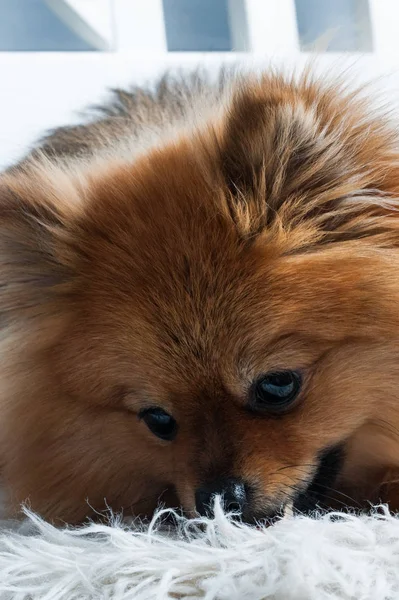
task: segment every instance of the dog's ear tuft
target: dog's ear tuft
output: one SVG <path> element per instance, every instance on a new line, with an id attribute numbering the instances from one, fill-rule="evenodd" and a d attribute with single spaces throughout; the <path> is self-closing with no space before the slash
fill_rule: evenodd
<path id="1" fill-rule="evenodd" d="M 238 212 L 246 211 L 251 213 L 252 228 L 260 229 L 273 220 L 287 201 L 295 194 L 315 193 L 326 186 L 329 181 L 338 179 L 346 167 L 343 163 L 333 159 L 335 154 L 340 152 L 339 146 L 331 147 L 331 140 L 326 140 L 326 134 L 314 107 L 307 104 L 294 88 L 284 87 L 282 82 L 272 80 L 269 85 L 265 83 L 240 90 L 233 99 L 225 126 L 223 140 L 221 146 L 221 158 L 223 174 L 233 202 L 235 201 Z"/>
<path id="2" fill-rule="evenodd" d="M 341 226 L 343 216 L 349 220 L 362 209 L 369 213 L 371 203 L 370 196 L 376 197 L 390 193 L 386 176 L 392 162 L 395 137 L 386 122 L 369 112 L 367 102 L 358 95 L 345 92 L 338 87 L 324 87 L 305 78 L 297 83 L 277 77 L 270 77 L 241 88 L 233 95 L 219 142 L 221 168 L 228 192 L 230 210 L 243 236 L 252 237 L 277 221 L 288 232 L 299 225 L 320 230 L 324 228 L 330 230 Z"/>

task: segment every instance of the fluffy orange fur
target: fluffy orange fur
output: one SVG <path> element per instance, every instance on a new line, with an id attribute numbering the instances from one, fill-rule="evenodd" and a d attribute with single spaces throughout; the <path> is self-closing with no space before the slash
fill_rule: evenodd
<path id="1" fill-rule="evenodd" d="M 290 500 L 311 481 L 321 452 L 340 443 L 345 446 L 345 460 L 336 484 L 336 503 L 347 494 L 357 503 L 382 497 L 399 509 L 395 482 L 399 459 L 399 139 L 388 119 L 371 111 L 364 94 L 347 92 L 342 85 L 320 82 L 306 74 L 298 80 L 275 74 L 225 75 L 219 83 L 209 84 L 198 76 L 172 84 L 164 80 L 156 91 L 118 92 L 118 102 L 90 124 L 54 132 L 26 160 L 0 176 L 0 296 L 1 342 L 0 461 L 9 514 L 25 501 L 47 518 L 77 522 L 106 505 L 135 514 L 150 514 L 160 496 L 192 513 L 196 487 L 223 475 L 242 478 L 254 489 L 251 512 L 258 516 Z M 288 369 L 301 370 L 304 383 L 296 406 L 278 419 L 247 410 L 249 388 L 260 374 Z M 175 440 L 165 442 L 152 434 L 137 414 L 147 406 L 159 406 L 174 416 L 180 428 Z M 207 96 L 207 106 L 200 118 L 178 120 L 179 110 L 185 117 L 193 103 L 201 108 Z M 143 141 L 147 128 L 157 130 L 154 139 Z"/>

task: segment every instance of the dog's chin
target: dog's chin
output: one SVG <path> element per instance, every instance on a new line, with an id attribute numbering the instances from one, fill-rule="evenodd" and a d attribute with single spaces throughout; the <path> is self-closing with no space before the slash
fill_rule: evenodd
<path id="1" fill-rule="evenodd" d="M 323 511 L 333 509 L 345 510 L 348 504 L 340 498 L 340 492 L 334 487 L 338 478 L 344 462 L 345 454 L 345 449 L 344 442 L 326 449 L 320 453 L 318 460 L 318 464 L 311 479 L 303 491 L 299 492 L 293 503 L 293 510 L 294 514 L 308 514 L 317 511 Z"/>
<path id="2" fill-rule="evenodd" d="M 294 499 L 279 503 L 256 513 L 240 515 L 239 519 L 248 524 L 262 523 L 268 525 L 273 524 L 281 519 L 296 515 L 309 515 L 316 511 L 339 510 L 346 510 L 350 503 L 346 503 L 341 499 L 346 496 L 334 487 L 336 483 L 342 468 L 345 456 L 345 446 L 343 442 L 320 452 L 312 477 L 302 485 L 302 489 Z"/>

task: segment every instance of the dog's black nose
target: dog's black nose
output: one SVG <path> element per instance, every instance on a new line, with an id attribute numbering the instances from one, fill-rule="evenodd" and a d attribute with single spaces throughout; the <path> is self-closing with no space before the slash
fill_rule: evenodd
<path id="1" fill-rule="evenodd" d="M 196 508 L 197 512 L 202 516 L 212 516 L 213 512 L 214 497 L 220 494 L 223 508 L 227 512 L 235 512 L 244 513 L 248 500 L 246 486 L 242 480 L 235 478 L 226 478 L 217 480 L 198 489 L 195 494 Z"/>

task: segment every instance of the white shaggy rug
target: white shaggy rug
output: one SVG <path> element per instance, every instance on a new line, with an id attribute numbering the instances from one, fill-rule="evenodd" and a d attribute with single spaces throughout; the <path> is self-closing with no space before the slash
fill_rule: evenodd
<path id="1" fill-rule="evenodd" d="M 256 528 L 235 524 L 217 508 L 215 520 L 179 521 L 179 535 L 174 539 L 159 530 L 163 515 L 161 511 L 148 528 L 128 526 L 116 520 L 108 526 L 93 524 L 77 529 L 55 529 L 31 513 L 22 529 L 9 531 L 3 528 L 0 537 L 0 600 L 100 600 L 161 600 L 181 598 L 215 600 L 333 600 L 386 600 L 399 599 L 399 518 L 391 517 L 383 507 L 372 516 L 324 516 L 317 519 L 298 517 L 283 520 L 268 528 Z"/>

